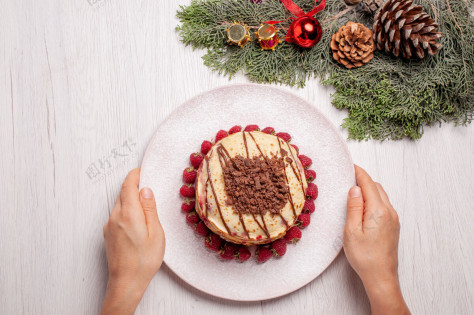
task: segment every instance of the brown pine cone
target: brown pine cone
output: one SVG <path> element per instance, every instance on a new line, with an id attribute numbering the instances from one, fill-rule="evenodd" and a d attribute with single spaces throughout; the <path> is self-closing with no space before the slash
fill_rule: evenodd
<path id="1" fill-rule="evenodd" d="M 412 0 L 388 0 L 383 7 L 377 14 L 374 19 L 373 29 L 376 48 L 392 54 L 398 57 L 400 55 L 405 58 L 424 58 L 426 54 L 435 55 L 443 45 L 436 41 L 444 35 L 437 31 L 438 26 L 430 16 L 424 12 L 422 7 L 413 5 Z"/>
<path id="2" fill-rule="evenodd" d="M 373 52 L 375 48 L 374 42 L 372 36 L 372 31 L 360 23 L 348 22 L 346 25 L 341 27 L 332 37 L 330 47 L 333 53 L 333 58 L 339 63 L 350 69 L 359 67 L 369 62 L 373 57 Z"/>

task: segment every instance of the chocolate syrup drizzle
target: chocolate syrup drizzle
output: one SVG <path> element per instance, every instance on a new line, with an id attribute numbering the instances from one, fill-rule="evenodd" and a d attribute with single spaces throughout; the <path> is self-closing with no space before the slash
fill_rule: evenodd
<path id="1" fill-rule="evenodd" d="M 231 234 L 230 230 L 223 217 L 222 213 L 217 196 L 214 186 L 212 182 L 210 170 L 208 161 L 209 159 L 210 158 L 206 157 L 207 166 L 208 180 L 209 182 L 213 193 L 220 217 L 228 233 Z M 206 211 L 207 213 L 207 208 Z M 207 218 L 207 215 L 206 216 Z"/>
<path id="2" fill-rule="evenodd" d="M 246 154 L 247 158 L 249 158 L 249 154 L 248 149 L 247 142 L 245 134 L 245 132 L 242 132 L 243 136 L 244 145 L 246 150 Z"/>
<path id="3" fill-rule="evenodd" d="M 221 144 L 216 148 L 218 155 L 218 159 L 220 163 L 222 169 L 223 169 L 225 168 L 223 167 L 228 165 L 228 161 L 231 161 L 235 168 L 238 169 L 238 167 L 231 158 L 230 154 L 222 144 Z M 239 221 L 240 221 L 245 232 L 247 236 L 247 238 L 250 238 L 249 233 L 246 226 L 241 212 L 237 211 L 239 215 Z"/>
<path id="4" fill-rule="evenodd" d="M 229 161 L 233 163 L 234 167 L 238 169 L 237 165 L 233 161 L 229 153 L 221 143 L 215 150 L 216 150 L 221 168 L 228 165 Z M 208 178 L 207 180 L 210 184 L 212 191 L 214 195 L 220 217 L 228 233 L 231 234 L 229 227 L 224 220 L 211 177 L 210 169 L 207 167 Z M 257 219 L 254 213 L 251 213 L 255 221 L 268 238 L 271 238 L 264 218 L 264 214 L 260 210 L 260 216 L 264 226 Z M 263 153 L 260 147 L 252 134 L 250 132 L 249 134 L 266 163 L 270 166 L 267 158 Z M 301 185 L 302 190 L 304 195 L 304 189 L 300 174 L 294 168 L 292 161 L 290 163 L 291 168 Z M 241 212 L 237 210 L 241 224 L 248 238 L 250 238 L 248 230 L 246 226 Z M 288 198 L 290 202 L 294 216 L 296 217 L 296 212 L 290 190 L 288 188 Z M 245 131 L 242 134 L 247 157 L 250 158 Z M 278 137 L 278 142 L 280 150 L 280 154 L 285 163 L 284 157 L 288 155 L 286 151 L 282 149 L 280 140 Z M 284 166 L 283 171 L 285 175 L 286 183 L 289 184 L 288 178 L 286 170 L 286 166 Z M 278 213 L 287 228 L 288 227 L 288 223 L 282 215 L 281 213 Z M 286 143 L 293 159 L 295 159 L 290 147 L 288 143 Z M 207 204 L 206 211 L 206 218 L 207 216 L 209 207 Z M 208 166 L 209 157 L 205 157 Z"/>
<path id="5" fill-rule="evenodd" d="M 265 228 L 264 230 L 264 228 L 256 218 L 255 214 L 253 213 L 251 213 L 254 220 L 257 224 L 261 230 L 263 230 L 267 236 L 268 239 L 269 237 L 268 229 L 266 229 L 266 226 L 262 213 L 260 213 L 262 221 L 264 222 Z M 245 149 L 247 158 L 250 158 L 245 132 L 242 132 Z"/>
<path id="6" fill-rule="evenodd" d="M 302 179 L 300 178 L 300 174 L 297 172 L 296 171 L 293 165 L 292 161 L 289 163 L 294 173 L 301 185 L 302 191 L 304 196 L 305 194 L 305 190 L 304 188 Z M 296 160 L 294 156 L 290 147 L 289 143 L 285 141 L 285 142 L 292 157 L 293 161 L 297 161 Z M 281 146 L 280 147 L 281 149 Z"/>
<path id="7" fill-rule="evenodd" d="M 260 212 L 260 216 L 263 223 L 263 228 L 257 219 L 256 218 L 254 214 L 252 214 L 254 218 L 254 219 L 262 230 L 264 231 L 268 239 L 269 237 L 270 239 L 270 233 L 269 235 L 268 229 L 266 225 L 266 222 L 264 218 L 264 215 L 261 210 Z M 267 158 L 264 155 L 255 139 L 251 133 L 249 133 L 250 136 L 254 142 L 260 152 L 262 157 L 264 158 L 266 163 L 269 165 Z M 247 158 L 250 158 L 246 141 L 245 131 L 241 133 L 243 134 L 245 149 L 246 147 Z"/>
<path id="8" fill-rule="evenodd" d="M 257 147 L 261 154 L 264 158 L 267 164 L 270 165 L 265 155 L 263 155 L 263 153 L 253 136 L 254 135 L 250 134 Z M 281 213 L 279 213 L 280 216 L 284 223 L 287 228 L 288 226 L 288 224 L 284 217 L 283 217 Z M 291 205 L 292 203 L 293 205 L 291 195 L 288 195 Z M 286 177 L 286 173 L 285 168 L 284 166 L 285 177 Z M 286 180 L 287 182 L 288 184 L 288 180 Z"/>
<path id="9" fill-rule="evenodd" d="M 294 215 L 296 218 L 296 211 L 294 206 L 293 199 L 291 195 L 291 191 L 289 188 L 288 193 L 289 200 L 292 208 L 292 210 Z M 284 157 L 288 154 L 287 153 L 286 151 L 282 149 L 280 139 L 277 137 L 278 142 L 280 150 L 280 154 L 282 157 L 284 161 L 285 161 Z M 286 170 L 286 167 L 284 167 L 284 169 L 285 179 L 287 184 L 289 183 Z M 299 176 L 298 178 L 297 176 L 298 180 L 300 180 Z M 293 170 L 294 172 L 294 169 Z"/>

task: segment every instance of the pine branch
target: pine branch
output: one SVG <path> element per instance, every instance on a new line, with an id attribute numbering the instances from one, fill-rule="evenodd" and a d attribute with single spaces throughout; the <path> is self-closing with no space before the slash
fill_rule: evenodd
<path id="1" fill-rule="evenodd" d="M 323 24 L 323 37 L 317 45 L 310 49 L 303 49 L 285 42 L 281 43 L 275 51 L 262 51 L 251 34 L 253 41 L 241 48 L 227 44 L 226 27 L 235 21 L 240 21 L 256 29 L 264 20 L 284 20 L 290 16 L 279 0 L 265 0 L 258 5 L 249 0 L 192 0 L 191 4 L 180 8 L 177 15 L 182 24 L 176 27 L 183 43 L 197 49 L 208 49 L 203 58 L 205 65 L 222 75 L 232 77 L 239 72 L 245 73 L 251 81 L 262 83 L 274 83 L 303 87 L 310 77 L 319 78 L 324 85 L 333 85 L 336 91 L 332 99 L 333 105 L 349 112 L 342 126 L 348 129 L 350 139 L 366 140 L 372 138 L 377 140 L 410 138 L 419 140 L 423 133 L 423 126 L 451 122 L 457 125 L 466 125 L 474 119 L 474 43 L 474 22 L 469 12 L 474 11 L 472 1 L 428 0 L 416 1 L 438 21 L 440 31 L 444 33 L 441 43 L 443 47 L 436 56 L 420 61 L 407 61 L 376 52 L 372 61 L 361 68 L 346 70 L 333 61 L 329 46 L 332 34 L 349 20 L 360 22 L 371 28 L 372 18 L 362 11 L 360 5 L 348 8 L 342 0 L 326 0 L 326 9 L 315 16 Z M 314 1 L 296 0 L 297 4 L 306 12 L 312 9 Z M 286 21 L 278 25 L 280 38 L 284 38 L 290 22 Z"/>

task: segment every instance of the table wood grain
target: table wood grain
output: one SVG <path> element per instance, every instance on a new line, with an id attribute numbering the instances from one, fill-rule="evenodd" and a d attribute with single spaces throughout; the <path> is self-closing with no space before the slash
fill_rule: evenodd
<path id="1" fill-rule="evenodd" d="M 108 217 L 122 181 L 129 170 L 139 166 L 144 150 L 154 131 L 173 109 L 189 98 L 209 89 L 232 83 L 205 68 L 201 59 L 203 53 L 183 46 L 174 30 L 177 23 L 175 13 L 179 5 L 188 4 L 189 0 L 170 1 L 52 0 L 0 0 L 0 128 L 1 140 L 0 175 L 2 179 L 0 201 L 0 314 L 94 314 L 99 311 L 107 280 L 102 228 Z M 404 297 L 414 314 L 472 314 L 474 310 L 474 227 L 474 126 L 456 128 L 452 125 L 426 127 L 424 136 L 420 141 L 347 142 L 354 161 L 365 168 L 375 179 L 383 184 L 400 215 L 401 225 L 399 274 Z M 213 298 L 185 284 L 165 266 L 156 275 L 137 310 L 137 314 L 368 314 L 370 308 L 362 285 L 342 252 L 321 276 L 297 292 L 275 300 L 252 303 L 239 303 Z M 298 94 L 322 111 L 336 125 L 340 125 L 347 114 L 332 107 L 329 100 L 332 89 L 323 87 L 311 79 L 304 89 L 284 88 Z M 242 75 L 231 82 L 248 82 Z M 339 129 L 344 138 L 348 132 Z"/>

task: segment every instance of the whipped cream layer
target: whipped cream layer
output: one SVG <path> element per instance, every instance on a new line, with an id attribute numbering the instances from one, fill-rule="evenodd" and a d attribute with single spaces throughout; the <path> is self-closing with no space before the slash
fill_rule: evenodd
<path id="1" fill-rule="evenodd" d="M 304 174 L 304 170 L 297 156 L 296 150 L 285 141 L 276 136 L 256 131 L 250 132 L 239 132 L 228 136 L 215 144 L 205 157 L 198 171 L 196 182 L 196 211 L 211 230 L 230 242 L 247 245 L 268 243 L 284 236 L 286 232 L 295 222 L 305 203 L 305 191 L 307 184 Z M 272 171 L 284 173 L 287 187 L 287 200 L 282 208 L 274 214 L 269 211 L 263 212 L 238 211 L 234 200 L 227 195 L 224 178 L 225 163 L 231 163 L 233 158 L 239 156 L 246 158 L 260 157 L 265 161 L 276 157 L 283 159 L 282 167 Z"/>

